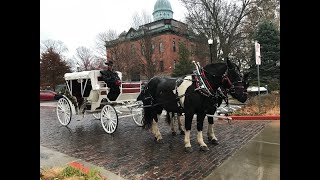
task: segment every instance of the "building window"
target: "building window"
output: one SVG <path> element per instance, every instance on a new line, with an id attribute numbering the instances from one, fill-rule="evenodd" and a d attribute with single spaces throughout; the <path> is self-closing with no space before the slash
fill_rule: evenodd
<path id="1" fill-rule="evenodd" d="M 176 45 L 174 40 L 173 43 L 173 52 L 176 52 Z"/>
<path id="2" fill-rule="evenodd" d="M 173 69 L 175 69 L 176 65 L 176 60 L 174 60 L 173 63 Z"/>
<path id="3" fill-rule="evenodd" d="M 162 41 L 159 45 L 159 52 L 163 52 L 164 50 Z"/>
<path id="4" fill-rule="evenodd" d="M 135 49 L 134 44 L 131 44 L 131 54 L 134 54 L 135 53 Z"/>
<path id="5" fill-rule="evenodd" d="M 140 67 L 142 69 L 140 69 L 142 73 L 145 73 L 145 64 L 141 64 Z"/>
<path id="6" fill-rule="evenodd" d="M 160 71 L 163 72 L 164 72 L 164 66 L 163 61 L 160 61 L 159 63 L 160 67 Z"/>
<path id="7" fill-rule="evenodd" d="M 154 52 L 155 46 L 153 43 L 151 47 L 152 51 L 150 52 Z"/>
<path id="8" fill-rule="evenodd" d="M 141 54 L 144 55 L 145 55 L 145 47 L 142 43 L 141 48 Z"/>

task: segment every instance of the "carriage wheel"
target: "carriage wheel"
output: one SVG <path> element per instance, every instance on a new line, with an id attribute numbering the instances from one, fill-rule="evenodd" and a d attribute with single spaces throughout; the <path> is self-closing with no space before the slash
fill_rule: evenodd
<path id="1" fill-rule="evenodd" d="M 136 107 L 132 107 L 131 111 L 132 117 L 134 121 L 137 126 L 142 127 L 143 125 L 143 117 L 144 119 L 143 112 L 143 108 Z"/>
<path id="2" fill-rule="evenodd" d="M 101 114 L 100 112 L 96 112 L 98 113 L 94 113 L 92 114 L 95 119 L 100 120 Z"/>
<path id="3" fill-rule="evenodd" d="M 57 116 L 59 121 L 62 125 L 66 126 L 70 123 L 72 115 L 71 110 L 70 104 L 69 103 L 66 98 L 60 98 L 57 103 L 56 112 L 57 110 Z"/>
<path id="4" fill-rule="evenodd" d="M 102 108 L 101 112 L 101 116 L 100 117 L 103 128 L 108 134 L 111 134 L 115 132 L 117 128 L 118 124 L 118 116 L 116 111 L 114 107 L 110 105 L 106 105 Z"/>

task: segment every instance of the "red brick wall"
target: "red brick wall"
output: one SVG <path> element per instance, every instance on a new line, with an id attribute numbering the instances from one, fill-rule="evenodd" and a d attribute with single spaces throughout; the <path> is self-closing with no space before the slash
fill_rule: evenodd
<path id="1" fill-rule="evenodd" d="M 174 66 L 174 60 L 179 61 L 179 43 L 181 42 L 185 43 L 187 48 L 191 50 L 190 48 L 192 43 L 187 39 L 185 37 L 179 36 L 175 34 L 171 34 L 167 33 L 168 34 L 162 34 L 152 38 L 152 40 L 154 43 L 155 47 L 152 59 L 156 61 L 157 70 L 160 70 L 160 61 L 163 61 L 164 67 L 164 72 L 159 72 L 159 74 L 164 74 L 168 75 L 172 73 Z M 125 46 L 130 49 L 131 44 L 134 43 L 135 45 L 136 52 L 141 55 L 141 49 L 140 44 L 136 41 L 128 41 L 120 44 L 120 46 Z M 159 51 L 160 42 L 164 43 L 163 44 L 163 52 Z M 107 52 L 108 58 L 108 59 L 112 59 L 112 55 L 107 48 L 108 54 Z M 174 53 L 173 48 L 173 41 L 175 41 L 175 44 L 176 50 Z M 195 58 L 190 57 L 193 59 Z"/>
<path id="2" fill-rule="evenodd" d="M 188 47 L 189 42 L 187 41 L 185 37 L 178 36 L 173 34 L 164 34 L 156 37 L 155 36 L 156 47 L 154 55 L 154 59 L 158 62 L 162 60 L 164 63 L 164 72 L 166 73 L 170 73 L 174 70 L 173 69 L 174 60 L 179 61 L 179 42 L 183 42 L 186 43 L 187 47 Z M 164 50 L 163 52 L 159 52 L 160 41 L 161 43 L 162 41 Z M 176 50 L 174 53 L 173 48 L 173 41 L 175 41 Z"/>

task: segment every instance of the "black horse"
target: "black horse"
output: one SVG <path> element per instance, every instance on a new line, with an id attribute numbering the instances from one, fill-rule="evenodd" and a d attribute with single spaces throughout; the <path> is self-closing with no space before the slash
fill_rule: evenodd
<path id="1" fill-rule="evenodd" d="M 174 136 L 177 134 L 176 130 L 175 125 L 174 125 L 177 120 L 178 123 L 178 128 L 180 131 L 180 135 L 185 135 L 185 131 L 183 130 L 181 118 L 182 114 L 180 113 L 170 112 L 166 112 L 166 121 L 170 126 L 172 133 L 173 137 Z M 224 100 L 227 104 L 228 102 L 228 95 L 229 89 L 224 88 L 226 87 L 221 87 L 219 91 L 221 92 L 217 92 L 217 101 L 216 106 L 218 109 Z M 214 141 L 213 144 L 218 144 L 218 142 L 217 141 Z M 211 122 L 211 117 L 207 120 L 210 120 Z M 215 138 L 215 140 L 217 140 L 217 138 L 213 135 Z M 209 133 L 209 130 L 208 131 Z"/>
<path id="2" fill-rule="evenodd" d="M 217 89 L 223 85 L 228 86 L 231 91 L 231 95 L 239 101 L 241 102 L 245 102 L 247 98 L 246 85 L 247 85 L 246 80 L 240 73 L 239 68 L 228 60 L 226 63 L 219 63 L 206 65 L 205 67 L 200 69 L 198 74 L 187 75 L 182 79 L 153 77 L 147 84 L 144 89 L 137 98 L 142 100 L 144 105 L 144 127 L 151 127 L 152 131 L 156 138 L 157 142 L 161 142 L 162 138 L 157 123 L 160 115 L 164 109 L 168 112 L 185 113 L 185 126 L 186 130 L 185 135 L 185 149 L 187 152 L 191 152 L 190 135 L 192 121 L 194 114 L 197 114 L 197 127 L 198 133 L 197 137 L 201 150 L 208 150 L 207 146 L 203 141 L 202 133 L 203 123 L 206 114 L 214 114 L 216 110 L 216 104 L 218 100 L 216 94 Z M 213 118 L 208 117 L 209 122 L 208 139 L 213 142 L 217 142 L 213 132 Z"/>

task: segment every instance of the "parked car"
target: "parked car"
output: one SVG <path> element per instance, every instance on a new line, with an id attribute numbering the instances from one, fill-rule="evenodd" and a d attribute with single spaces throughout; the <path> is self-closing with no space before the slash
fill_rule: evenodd
<path id="1" fill-rule="evenodd" d="M 63 91 L 64 91 L 65 87 L 66 89 L 66 84 L 58 84 L 60 85 L 56 85 L 55 92 L 60 93 Z"/>
<path id="2" fill-rule="evenodd" d="M 251 86 L 247 88 L 248 95 L 252 97 L 253 96 L 259 95 L 258 94 L 258 86 Z M 268 94 L 268 90 L 264 87 L 261 86 L 260 89 L 260 93 L 261 95 Z"/>
<path id="3" fill-rule="evenodd" d="M 40 90 L 40 100 L 44 101 L 45 100 L 57 100 L 61 98 L 62 96 L 62 95 L 53 91 L 49 90 Z"/>

